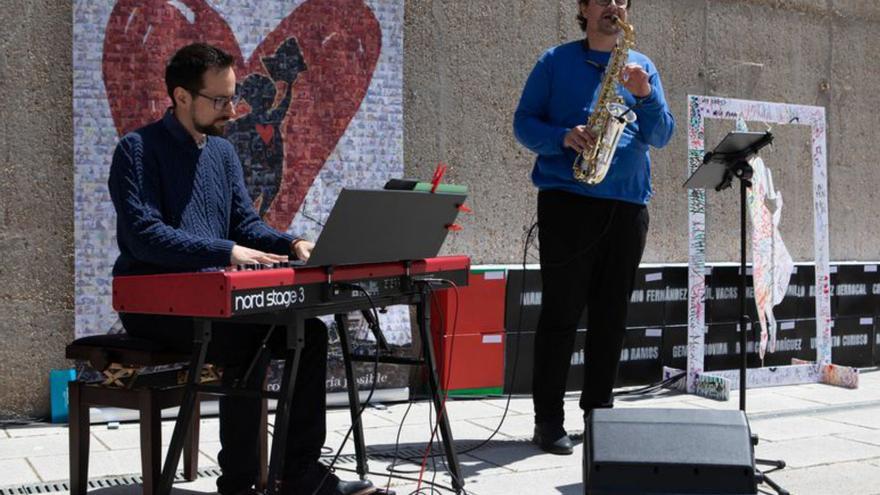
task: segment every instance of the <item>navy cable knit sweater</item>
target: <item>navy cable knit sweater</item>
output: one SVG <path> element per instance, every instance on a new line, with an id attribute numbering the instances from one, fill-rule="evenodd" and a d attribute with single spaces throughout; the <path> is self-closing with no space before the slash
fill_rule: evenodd
<path id="1" fill-rule="evenodd" d="M 254 210 L 243 180 L 242 167 L 231 143 L 220 137 L 208 136 L 202 148 L 198 146 L 170 109 L 162 119 L 126 135 L 118 143 L 112 161 L 108 185 L 117 216 L 117 240 L 120 252 L 113 269 L 113 276 L 201 270 L 229 265 L 232 247 L 237 244 L 267 252 L 289 255 L 293 237 L 273 230 L 260 219 Z"/>

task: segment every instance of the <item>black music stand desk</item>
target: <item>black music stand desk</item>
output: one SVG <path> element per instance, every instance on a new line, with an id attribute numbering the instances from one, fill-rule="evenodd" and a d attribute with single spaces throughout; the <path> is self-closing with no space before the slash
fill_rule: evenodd
<path id="1" fill-rule="evenodd" d="M 748 360 L 746 329 L 750 321 L 746 309 L 746 198 L 747 190 L 752 184 L 753 169 L 748 161 L 766 146 L 772 144 L 774 138 L 771 132 L 729 132 L 713 151 L 706 153 L 703 162 L 685 183 L 683 187 L 691 189 L 713 189 L 719 192 L 732 186 L 733 178 L 740 180 L 740 278 L 738 294 L 740 345 L 740 372 L 739 389 L 740 395 L 739 410 L 746 413 L 746 389 Z M 760 470 L 756 470 L 760 481 L 767 483 L 781 495 L 788 495 L 787 491 L 774 482 Z M 780 469 L 785 467 L 785 461 L 754 459 L 757 464 L 770 465 Z M 757 436 L 753 434 L 753 442 L 757 444 Z"/>
<path id="2" fill-rule="evenodd" d="M 437 255 L 466 197 L 462 194 L 432 193 L 409 191 L 343 189 L 340 194 L 316 242 L 311 256 L 304 266 L 324 266 L 372 263 L 430 258 Z"/>

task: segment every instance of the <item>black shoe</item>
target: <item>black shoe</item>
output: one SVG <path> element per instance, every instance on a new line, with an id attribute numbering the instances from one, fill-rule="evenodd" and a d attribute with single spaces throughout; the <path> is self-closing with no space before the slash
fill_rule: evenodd
<path id="1" fill-rule="evenodd" d="M 369 480 L 356 480 L 354 481 L 338 481 L 336 488 L 336 495 L 366 495 L 375 493 L 377 490 Z"/>
<path id="2" fill-rule="evenodd" d="M 536 424 L 534 432 L 533 441 L 536 444 L 544 451 L 556 455 L 571 455 L 573 452 L 573 445 L 571 440 L 564 429 L 561 425 Z"/>
<path id="3" fill-rule="evenodd" d="M 294 480 L 287 480 L 283 483 L 282 494 L 287 495 L 311 495 L 315 493 L 319 495 L 367 495 L 375 493 L 376 489 L 369 480 L 342 481 L 324 465 L 316 462 L 303 471 Z"/>

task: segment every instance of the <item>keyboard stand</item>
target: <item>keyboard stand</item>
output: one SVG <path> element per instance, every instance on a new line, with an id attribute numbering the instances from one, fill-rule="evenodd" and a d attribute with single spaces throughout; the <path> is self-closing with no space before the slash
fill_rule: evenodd
<path id="1" fill-rule="evenodd" d="M 338 300 L 326 298 L 322 302 L 313 306 L 299 307 L 276 313 L 226 318 L 221 321 L 261 322 L 284 325 L 287 333 L 287 348 L 280 392 L 257 392 L 218 386 L 199 385 L 198 380 L 212 335 L 211 326 L 212 319 L 196 319 L 194 326 L 193 350 L 184 394 L 173 432 L 157 493 L 161 495 L 170 495 L 172 485 L 186 435 L 193 413 L 197 392 L 226 395 L 257 395 L 278 400 L 275 422 L 275 439 L 286 439 L 289 423 L 289 411 L 295 385 L 298 366 L 304 342 L 304 321 L 312 317 L 330 315 L 343 315 L 349 312 L 370 309 L 369 301 L 365 298 Z M 424 350 L 424 357 L 420 359 L 387 356 L 378 358 L 380 363 L 407 365 L 423 365 L 427 367 L 429 386 L 437 417 L 439 431 L 454 490 L 461 494 L 464 484 L 445 407 L 438 376 L 430 328 L 430 293 L 427 283 L 414 280 L 409 274 L 402 277 L 400 294 L 374 296 L 373 302 L 378 307 L 403 304 L 416 306 L 419 332 Z M 351 356 L 344 320 L 339 332 L 342 345 L 352 418 L 356 418 L 360 407 L 352 362 L 374 362 L 375 356 Z M 270 461 L 267 494 L 274 495 L 279 492 L 279 480 L 287 442 L 277 440 L 273 443 Z M 357 472 L 363 479 L 368 471 L 362 424 L 357 420 L 354 425 L 355 445 L 357 457 Z"/>

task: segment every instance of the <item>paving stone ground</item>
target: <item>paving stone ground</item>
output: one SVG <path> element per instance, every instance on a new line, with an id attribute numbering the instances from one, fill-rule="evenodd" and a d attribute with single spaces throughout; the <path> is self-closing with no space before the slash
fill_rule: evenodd
<path id="1" fill-rule="evenodd" d="M 750 390 L 747 397 L 750 426 L 761 438 L 756 450 L 758 457 L 785 460 L 788 467 L 772 476 L 794 495 L 880 495 L 880 371 L 865 370 L 857 390 L 847 390 L 824 385 L 802 385 Z M 531 399 L 516 397 L 508 402 L 505 398 L 453 401 L 447 405 L 459 451 L 475 445 L 498 430 L 491 442 L 460 457 L 469 495 L 518 494 L 581 494 L 581 454 L 560 456 L 546 455 L 528 442 L 533 425 Z M 0 428 L 0 490 L 40 483 L 67 481 L 68 475 L 67 427 L 55 425 L 29 425 Z M 407 403 L 367 409 L 364 419 L 366 441 L 372 453 L 392 452 L 400 429 L 399 448 L 410 460 L 399 461 L 396 467 L 402 477 L 418 478 L 420 456 L 430 436 L 430 408 L 427 402 L 417 402 L 407 412 Z M 90 479 L 140 473 L 138 424 L 124 423 L 112 429 L 104 424 L 92 425 Z M 726 403 L 668 391 L 648 397 L 622 397 L 616 407 L 714 409 L 737 409 L 739 402 L 736 392 Z M 199 468 L 216 467 L 219 445 L 217 417 L 202 419 Z M 416 491 L 418 482 L 387 478 L 391 458 L 372 458 L 369 465 L 374 483 L 390 486 L 402 495 Z M 347 409 L 339 408 L 328 411 L 328 447 L 338 450 L 351 422 Z M 174 495 L 214 493 L 216 479 L 210 474 L 190 483 L 176 483 Z M 566 397 L 566 426 L 571 434 L 584 431 L 576 394 Z M 449 487 L 450 479 L 440 458 L 436 464 L 428 462 L 423 480 Z M 141 494 L 139 484 L 90 490 L 95 495 Z M 340 476 L 355 477 L 353 456 L 343 455 L 338 464 Z M 162 439 L 169 440 L 173 422 L 165 420 Z M 355 451 L 350 443 L 342 447 L 343 454 L 351 454 Z M 423 481 L 421 493 L 432 494 Z M 433 493 L 450 493 L 441 488 Z M 403 429 L 398 428 L 406 413 Z M 498 428 L 506 409 L 508 414 Z"/>

